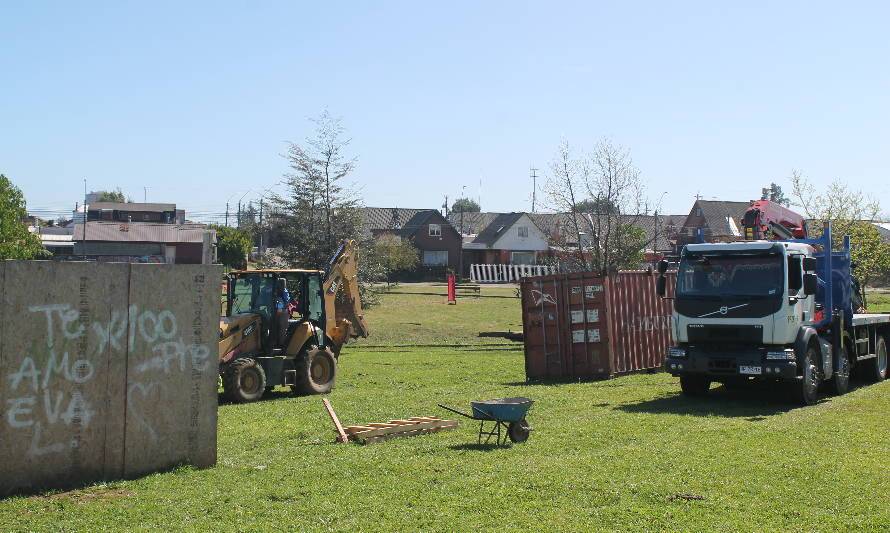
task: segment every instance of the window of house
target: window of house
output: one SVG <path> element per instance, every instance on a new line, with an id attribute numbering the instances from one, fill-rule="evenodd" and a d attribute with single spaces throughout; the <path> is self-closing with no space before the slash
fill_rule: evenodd
<path id="1" fill-rule="evenodd" d="M 520 265 L 531 265 L 535 264 L 535 252 L 511 252 L 511 264 Z"/>
<path id="2" fill-rule="evenodd" d="M 441 237 L 441 225 L 439 224 L 429 224 L 429 236 L 434 237 Z"/>
<path id="3" fill-rule="evenodd" d="M 528 227 L 526 226 L 520 226 L 516 229 L 518 229 L 518 236 L 521 238 L 527 238 L 528 236 Z"/>
<path id="4" fill-rule="evenodd" d="M 702 211 L 700 207 L 697 207 L 696 210 L 695 215 L 701 217 L 702 215 Z"/>
<path id="5" fill-rule="evenodd" d="M 426 266 L 444 266 L 448 265 L 448 250 L 425 250 L 423 253 L 423 264 Z"/>

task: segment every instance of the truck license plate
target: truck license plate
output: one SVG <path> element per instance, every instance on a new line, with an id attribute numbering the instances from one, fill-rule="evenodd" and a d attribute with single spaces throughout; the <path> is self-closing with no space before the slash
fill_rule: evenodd
<path id="1" fill-rule="evenodd" d="M 739 366 L 739 374 L 756 375 L 762 375 L 762 366 Z"/>

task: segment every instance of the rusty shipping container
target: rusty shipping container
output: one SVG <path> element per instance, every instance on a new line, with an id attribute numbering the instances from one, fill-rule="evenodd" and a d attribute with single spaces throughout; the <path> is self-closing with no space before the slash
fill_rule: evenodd
<path id="1" fill-rule="evenodd" d="M 618 374 L 661 367 L 671 339 L 671 316 L 672 300 L 659 298 L 655 292 L 656 275 L 641 271 L 623 271 L 614 275 L 603 277 L 590 273 L 561 274 L 522 278 L 521 286 L 526 373 L 527 379 L 588 379 L 607 378 Z M 668 297 L 672 296 L 675 274 L 668 272 Z"/>

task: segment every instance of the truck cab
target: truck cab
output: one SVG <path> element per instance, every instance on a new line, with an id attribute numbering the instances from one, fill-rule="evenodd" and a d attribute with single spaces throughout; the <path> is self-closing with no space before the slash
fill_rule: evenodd
<path id="1" fill-rule="evenodd" d="M 886 344 L 884 340 L 890 320 L 888 315 L 854 315 L 851 305 L 849 241 L 845 239 L 845 249 L 838 252 L 824 252 L 832 246 L 829 226 L 822 238 L 781 241 L 755 241 L 691 244 L 683 248 L 678 268 L 672 315 L 672 344 L 666 355 L 665 370 L 679 378 L 684 395 L 705 395 L 713 381 L 736 387 L 755 380 L 787 384 L 804 405 L 816 402 L 818 386 L 825 382 L 839 394 L 846 390 L 851 369 L 858 364 L 872 364 L 874 376 L 886 377 Z M 660 277 L 659 292 L 664 295 L 664 277 Z"/>

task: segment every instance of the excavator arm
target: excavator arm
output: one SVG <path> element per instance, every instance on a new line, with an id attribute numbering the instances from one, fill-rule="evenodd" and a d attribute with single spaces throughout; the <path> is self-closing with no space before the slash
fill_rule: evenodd
<path id="1" fill-rule="evenodd" d="M 339 353 L 341 347 L 351 338 L 368 337 L 368 330 L 362 311 L 358 282 L 357 247 L 354 240 L 344 240 L 330 261 L 323 285 L 325 303 L 326 321 L 325 329 L 328 336 L 333 342 L 335 353 Z"/>

